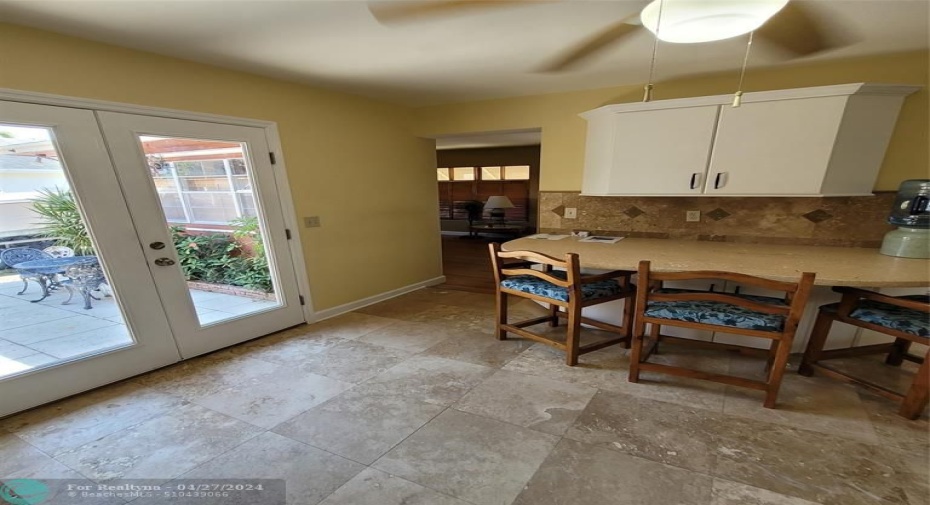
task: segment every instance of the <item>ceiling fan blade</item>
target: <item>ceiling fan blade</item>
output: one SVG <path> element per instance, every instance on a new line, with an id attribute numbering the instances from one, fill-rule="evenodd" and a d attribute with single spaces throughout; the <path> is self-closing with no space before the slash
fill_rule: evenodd
<path id="1" fill-rule="evenodd" d="M 643 27 L 638 24 L 629 24 L 628 21 L 637 18 L 637 14 L 629 16 L 603 30 L 576 47 L 568 50 L 536 71 L 543 73 L 552 73 L 566 71 L 576 66 L 593 55 L 603 50 L 612 44 L 622 40 Z"/>
<path id="2" fill-rule="evenodd" d="M 849 44 L 850 40 L 845 40 L 836 33 L 831 33 L 820 19 L 807 8 L 793 0 L 755 32 L 755 36 L 790 53 L 795 57 L 800 57 L 810 55 Z"/>
<path id="3" fill-rule="evenodd" d="M 369 2 L 368 7 L 373 16 L 381 23 L 392 23 L 416 20 L 429 17 L 453 16 L 459 13 L 478 10 L 532 4 L 554 0 L 429 0 L 425 1 L 377 1 Z"/>

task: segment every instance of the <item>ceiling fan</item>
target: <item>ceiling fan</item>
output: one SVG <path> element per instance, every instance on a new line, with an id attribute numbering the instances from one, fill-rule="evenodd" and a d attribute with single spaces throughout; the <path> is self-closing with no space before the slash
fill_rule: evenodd
<path id="1" fill-rule="evenodd" d="M 843 40 L 808 8 L 795 0 L 652 0 L 643 0 L 626 4 L 643 4 L 642 10 L 623 18 L 552 59 L 537 70 L 552 73 L 570 70 L 597 53 L 624 40 L 645 28 L 664 41 L 682 43 L 708 42 L 732 37 L 753 31 L 756 39 L 777 47 L 794 57 L 806 56 L 847 45 L 849 40 Z M 552 0 L 434 0 L 407 2 L 369 2 L 369 8 L 376 19 L 385 24 L 409 21 L 420 21 L 431 17 L 452 16 L 467 12 L 552 2 Z"/>

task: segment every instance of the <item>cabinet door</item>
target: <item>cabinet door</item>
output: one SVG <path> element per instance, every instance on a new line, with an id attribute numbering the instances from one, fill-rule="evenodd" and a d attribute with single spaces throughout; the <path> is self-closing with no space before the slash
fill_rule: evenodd
<path id="1" fill-rule="evenodd" d="M 620 113 L 614 118 L 614 137 L 613 168 L 609 182 L 608 194 L 621 195 L 673 195 L 700 194 L 704 183 L 719 106 L 704 106 L 699 107 Z"/>
<path id="2" fill-rule="evenodd" d="M 847 97 L 823 97 L 817 98 L 748 103 L 736 108 L 726 106 L 722 107 L 707 179 L 705 194 L 757 195 L 819 195 L 832 152 Z"/>

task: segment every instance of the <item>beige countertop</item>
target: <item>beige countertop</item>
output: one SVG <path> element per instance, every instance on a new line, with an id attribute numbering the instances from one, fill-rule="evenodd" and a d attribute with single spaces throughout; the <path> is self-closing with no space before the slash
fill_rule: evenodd
<path id="1" fill-rule="evenodd" d="M 815 285 L 836 286 L 884 287 L 918 287 L 930 285 L 930 260 L 888 257 L 879 253 L 877 249 L 838 247 L 775 245 L 663 239 L 625 238 L 615 244 L 577 242 L 577 238 L 570 237 L 559 240 L 521 238 L 502 244 L 504 251 L 531 250 L 559 258 L 570 252 L 578 253 L 582 268 L 636 270 L 640 260 L 650 260 L 652 269 L 658 271 L 711 270 L 738 272 L 779 281 L 797 281 L 802 272 L 816 272 Z"/>

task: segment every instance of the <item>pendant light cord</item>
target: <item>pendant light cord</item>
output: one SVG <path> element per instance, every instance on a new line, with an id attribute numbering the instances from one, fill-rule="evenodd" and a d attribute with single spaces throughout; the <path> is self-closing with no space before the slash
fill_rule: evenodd
<path id="1" fill-rule="evenodd" d="M 644 95 L 643 102 L 647 102 L 651 101 L 652 97 L 653 82 L 657 57 L 657 51 L 659 43 L 659 33 L 661 29 L 662 13 L 664 4 L 664 0 L 659 0 L 659 4 L 655 34 L 649 74 L 647 83 L 644 89 Z"/>
<path id="2" fill-rule="evenodd" d="M 733 107 L 739 107 L 741 104 L 741 100 L 743 92 L 742 90 L 746 71 L 748 64 L 753 39 L 754 31 L 750 32 L 741 68 L 737 90 L 734 97 Z"/>

